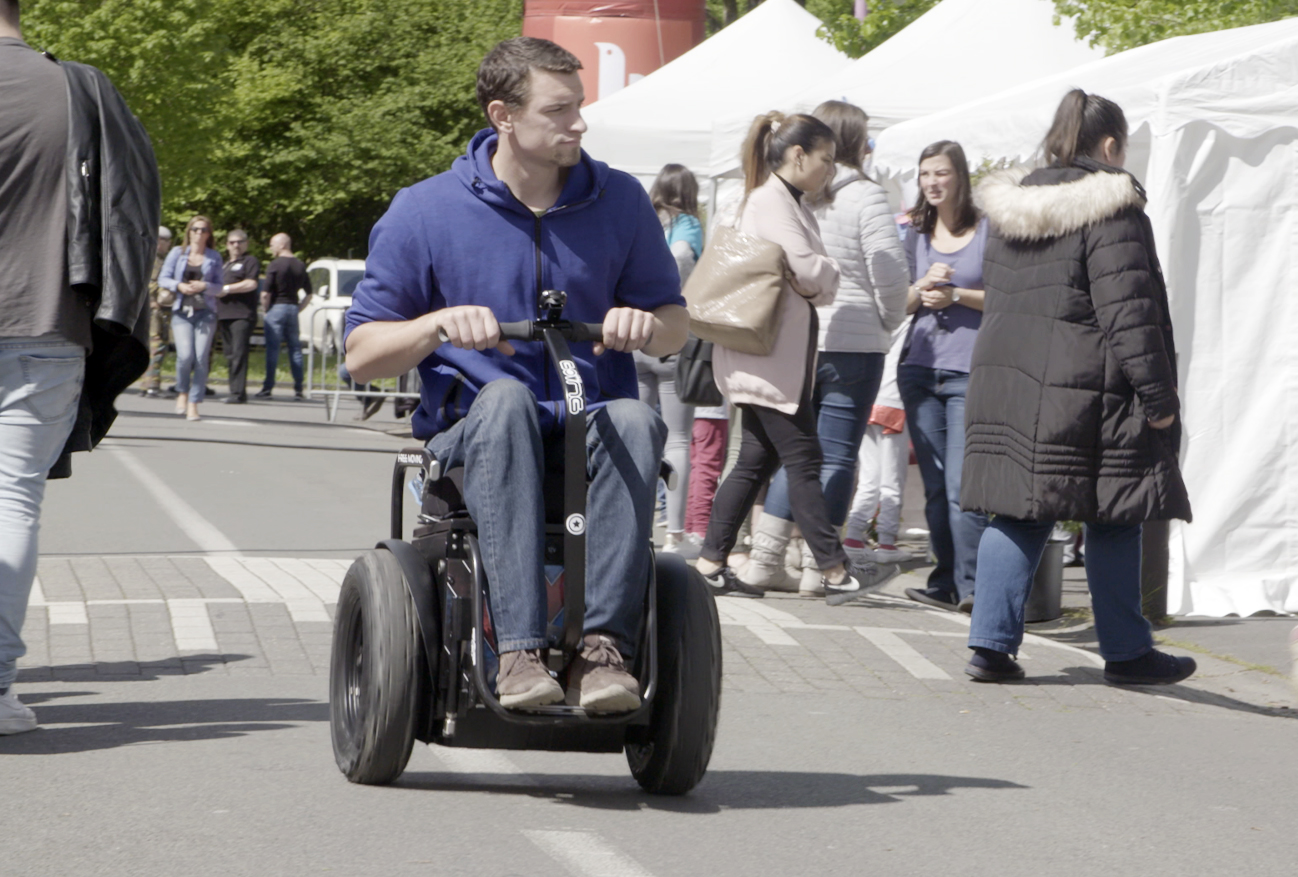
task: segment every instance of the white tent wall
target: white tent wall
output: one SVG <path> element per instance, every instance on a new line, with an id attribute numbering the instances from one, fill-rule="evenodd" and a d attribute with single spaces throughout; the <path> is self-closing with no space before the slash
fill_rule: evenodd
<path id="1" fill-rule="evenodd" d="M 1298 346 L 1293 339 L 1298 319 L 1292 259 L 1298 252 L 1298 128 L 1279 129 L 1255 138 L 1238 139 L 1207 123 L 1194 123 L 1155 141 L 1150 169 L 1150 213 L 1158 234 L 1172 302 L 1172 317 L 1177 336 L 1186 435 L 1182 463 L 1194 510 L 1193 524 L 1173 524 L 1168 609 L 1173 614 L 1214 616 L 1249 615 L 1261 611 L 1298 612 Z"/>
<path id="2" fill-rule="evenodd" d="M 1077 40 L 1070 19 L 1053 25 L 1054 7 L 1052 0 L 944 0 L 901 31 L 841 71 L 824 78 L 774 106 L 790 111 L 808 112 L 826 99 L 845 99 L 869 112 L 874 131 L 998 92 L 1030 76 L 1035 79 L 1103 58 L 1103 51 Z M 710 164 L 714 170 L 736 166 L 739 147 L 752 117 L 732 112 L 716 123 Z"/>
<path id="3" fill-rule="evenodd" d="M 684 55 L 624 89 L 583 109 L 589 130 L 582 140 L 589 154 L 614 167 L 651 180 L 665 163 L 681 163 L 703 179 L 712 176 L 712 127 L 715 119 L 730 113 L 747 114 L 748 118 L 779 105 L 782 97 L 847 67 L 852 61 L 815 35 L 822 22 L 793 0 L 769 0 Z"/>
<path id="4" fill-rule="evenodd" d="M 1182 615 L 1248 615 L 1261 611 L 1298 612 L 1298 346 L 1292 339 L 1298 321 L 1293 260 L 1298 251 L 1298 18 L 1275 23 L 1174 39 L 1124 52 L 1048 79 L 891 128 L 879 137 L 875 169 L 895 179 L 913 178 L 915 158 L 924 145 L 943 138 L 960 141 L 975 169 L 984 159 L 1027 160 L 1035 154 L 1062 95 L 1075 85 L 1117 101 L 1125 110 L 1131 130 L 1127 168 L 1145 184 L 1176 331 L 1184 430 L 1182 467 L 1194 510 L 1195 522 L 1171 526 L 1169 611 Z"/>

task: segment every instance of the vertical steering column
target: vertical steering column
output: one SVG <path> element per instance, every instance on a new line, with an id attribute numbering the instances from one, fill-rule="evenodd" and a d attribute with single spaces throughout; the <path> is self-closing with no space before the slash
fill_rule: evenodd
<path id="1" fill-rule="evenodd" d="M 566 660 L 580 649 L 583 635 L 585 602 L 587 466 L 586 449 L 586 398 L 583 382 L 566 340 L 557 329 L 538 326 L 550 357 L 557 366 L 564 393 L 565 409 L 564 455 L 564 624 L 561 644 Z"/>

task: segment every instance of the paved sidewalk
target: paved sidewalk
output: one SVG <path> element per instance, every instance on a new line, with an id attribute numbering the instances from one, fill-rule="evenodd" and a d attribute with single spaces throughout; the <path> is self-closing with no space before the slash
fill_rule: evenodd
<path id="1" fill-rule="evenodd" d="M 1020 657 L 1030 678 L 1024 684 L 992 685 L 974 683 L 965 676 L 967 616 L 918 606 L 899 595 L 917 576 L 914 572 L 891 582 L 886 593 L 837 608 L 792 595 L 771 594 L 762 601 L 720 598 L 727 691 L 757 694 L 835 691 L 866 698 L 938 700 L 959 709 L 1011 705 L 1032 710 L 1102 710 L 1151 714 L 1220 709 L 1297 717 L 1293 693 L 1284 677 L 1199 652 L 1200 673 L 1184 684 L 1163 688 L 1120 689 L 1104 684 L 1090 629 L 1084 625 L 1046 636 L 1029 633 Z M 328 675 L 334 603 L 349 561 L 339 559 L 243 557 L 142 556 L 42 558 L 25 631 L 30 653 L 20 662 L 20 683 L 208 673 L 238 676 Z"/>

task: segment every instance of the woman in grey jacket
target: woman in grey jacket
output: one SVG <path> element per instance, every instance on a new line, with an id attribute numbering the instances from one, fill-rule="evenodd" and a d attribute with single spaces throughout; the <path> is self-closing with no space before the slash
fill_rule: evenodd
<path id="1" fill-rule="evenodd" d="M 850 508 L 858 450 L 880 385 L 891 333 L 904 322 L 909 274 L 906 258 L 883 188 L 865 174 L 863 164 L 869 152 L 868 115 L 858 107 L 840 101 L 826 101 L 812 113 L 835 133 L 837 171 L 828 191 L 820 195 L 817 215 L 826 253 L 840 265 L 841 277 L 837 296 L 831 303 L 818 306 L 818 358 L 813 399 L 823 460 L 819 479 L 832 526 L 841 527 Z M 794 526 L 786 472 L 782 468 L 771 483 L 760 522 L 753 536 L 753 547 L 743 580 L 768 588 L 795 588 L 809 596 L 818 596 L 821 574 L 809 550 L 804 549 L 802 583 L 793 583 L 784 574 L 785 550 Z M 853 560 L 861 564 L 869 559 L 859 547 Z"/>

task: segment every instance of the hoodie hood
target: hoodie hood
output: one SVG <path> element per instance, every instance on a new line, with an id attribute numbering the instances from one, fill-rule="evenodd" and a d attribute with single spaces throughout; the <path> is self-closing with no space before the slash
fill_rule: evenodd
<path id="1" fill-rule="evenodd" d="M 1004 238 L 1032 241 L 1061 237 L 1107 219 L 1128 208 L 1143 209 L 1146 199 L 1144 190 L 1129 173 L 1094 162 L 1080 160 L 1070 167 L 1053 166 L 1029 172 L 1021 169 L 992 173 L 976 188 L 975 201 Z"/>
<path id="2" fill-rule="evenodd" d="M 861 171 L 843 164 L 837 164 L 835 176 L 830 186 L 830 190 L 831 194 L 837 194 L 841 189 L 850 184 L 867 178 Z"/>
<path id="3" fill-rule="evenodd" d="M 480 199 L 496 207 L 532 216 L 532 212 L 514 196 L 507 186 L 496 177 L 491 161 L 498 145 L 498 134 L 491 127 L 478 131 L 471 140 L 465 154 L 455 159 L 451 169 L 455 176 Z M 563 208 L 571 208 L 592 202 L 602 194 L 607 182 L 609 171 L 608 165 L 593 159 L 582 149 L 580 161 L 570 169 L 561 195 L 549 212 Z"/>

